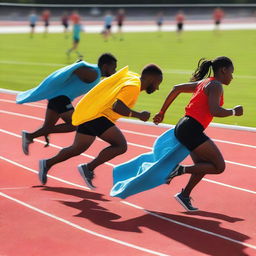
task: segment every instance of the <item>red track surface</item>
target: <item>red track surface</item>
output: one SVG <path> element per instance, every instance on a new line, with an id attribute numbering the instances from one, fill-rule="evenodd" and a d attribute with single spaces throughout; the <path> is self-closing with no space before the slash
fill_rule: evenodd
<path id="1" fill-rule="evenodd" d="M 201 211 L 194 213 L 186 213 L 173 197 L 185 184 L 189 177 L 185 175 L 174 180 L 170 186 L 162 186 L 122 200 L 108 196 L 112 185 L 112 164 L 118 164 L 150 150 L 156 137 L 167 129 L 123 122 L 118 123 L 130 144 L 127 153 L 96 169 L 96 191 L 92 192 L 86 188 L 76 168 L 79 163 L 86 162 L 98 152 L 105 144 L 99 140 L 84 154 L 59 164 L 52 168 L 47 186 L 40 186 L 37 175 L 39 159 L 50 157 L 60 150 L 55 146 L 62 147 L 67 146 L 72 142 L 74 134 L 51 135 L 51 146 L 46 148 L 37 140 L 30 148 L 31 155 L 26 156 L 21 152 L 21 129 L 32 131 L 41 125 L 45 110 L 40 102 L 32 105 L 15 105 L 15 95 L 1 94 L 1 168 L 0 191 L 0 256 L 55 255 L 133 255 L 149 255 L 196 256 L 204 255 L 229 256 L 256 255 L 256 185 L 256 132 L 251 132 L 209 127 L 206 133 L 217 142 L 227 162 L 227 168 L 222 175 L 208 175 L 198 186 L 193 193 L 194 205 L 199 207 Z M 191 159 L 186 159 L 187 164 Z"/>

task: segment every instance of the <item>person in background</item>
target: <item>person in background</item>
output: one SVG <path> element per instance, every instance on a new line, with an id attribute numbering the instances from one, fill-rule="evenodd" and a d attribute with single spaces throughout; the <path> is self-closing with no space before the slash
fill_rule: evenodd
<path id="1" fill-rule="evenodd" d="M 80 42 L 80 34 L 83 29 L 82 26 L 81 22 L 81 18 L 78 12 L 76 11 L 74 11 L 70 17 L 71 20 L 73 24 L 72 34 L 73 44 L 71 48 L 67 50 L 66 54 L 67 54 L 68 57 L 70 57 L 70 54 L 75 50 L 78 57 L 78 58 L 82 59 L 83 57 L 83 55 L 78 51 L 78 47 Z"/>
<path id="2" fill-rule="evenodd" d="M 212 60 L 200 59 L 198 66 L 191 79 L 191 82 L 175 85 L 164 102 L 159 113 L 153 119 L 156 124 L 161 123 L 168 108 L 180 93 L 192 93 L 193 95 L 185 109 L 185 114 L 175 126 L 175 135 L 179 142 L 185 146 L 190 152 L 191 157 L 194 163 L 191 165 L 178 165 L 175 169 L 169 176 L 166 181 L 167 185 L 175 177 L 184 174 L 191 174 L 190 179 L 184 189 L 179 193 L 175 195 L 176 200 L 188 211 L 196 211 L 199 209 L 192 206 L 190 194 L 195 187 L 203 178 L 207 174 L 221 174 L 225 169 L 225 162 L 221 153 L 217 146 L 204 132 L 214 117 L 242 116 L 243 112 L 243 107 L 239 105 L 229 109 L 223 107 L 224 102 L 223 89 L 223 85 L 229 85 L 233 78 L 234 67 L 232 61 L 228 57 L 222 56 Z M 212 68 L 214 76 L 210 76 Z"/>
<path id="3" fill-rule="evenodd" d="M 159 36 L 162 30 L 162 26 L 164 21 L 164 17 L 163 12 L 158 12 L 156 19 L 156 23 L 158 28 Z"/>
<path id="4" fill-rule="evenodd" d="M 107 42 L 109 38 L 112 34 L 112 30 L 111 32 L 112 27 L 113 17 L 110 11 L 107 11 L 105 16 L 104 19 L 104 24 L 103 37 L 105 42 Z"/>
<path id="5" fill-rule="evenodd" d="M 118 28 L 118 32 L 120 41 L 122 41 L 124 39 L 123 36 L 123 32 L 122 30 L 123 24 L 125 17 L 125 10 L 123 9 L 119 9 L 117 13 L 116 18 Z"/>
<path id="6" fill-rule="evenodd" d="M 215 26 L 215 30 L 219 30 L 220 26 L 221 23 L 224 16 L 224 12 L 221 8 L 217 7 L 219 8 L 215 8 L 213 12 L 213 17 Z"/>
<path id="7" fill-rule="evenodd" d="M 64 12 L 61 18 L 61 22 L 64 28 L 64 29 L 65 38 L 68 38 L 67 34 L 69 25 L 69 14 L 68 16 L 67 12 Z"/>
<path id="8" fill-rule="evenodd" d="M 80 154 L 89 148 L 95 140 L 98 137 L 110 145 L 99 152 L 98 156 L 88 163 L 78 165 L 78 171 L 90 189 L 94 189 L 95 187 L 92 182 L 94 178 L 94 169 L 117 156 L 125 153 L 127 149 L 127 141 L 119 128 L 115 124 L 118 119 L 123 116 L 133 117 L 146 122 L 150 118 L 150 113 L 146 111 L 138 112 L 132 109 L 136 102 L 141 91 L 145 91 L 150 94 L 159 89 L 159 86 L 162 81 L 162 71 L 156 64 L 150 64 L 143 68 L 141 75 L 135 73 L 128 70 L 128 66 L 122 69 L 110 77 L 103 80 L 92 90 L 82 98 L 77 105 L 72 117 L 72 123 L 77 126 L 76 135 L 72 145 L 61 150 L 58 154 L 51 158 L 39 161 L 39 178 L 43 186 L 47 181 L 47 174 L 51 167 L 58 163 L 62 162 Z"/>
<path id="9" fill-rule="evenodd" d="M 175 18 L 176 20 L 177 29 L 176 32 L 178 36 L 179 40 L 181 35 L 181 34 L 183 30 L 184 23 L 185 17 L 184 12 L 180 10 L 177 14 Z"/>
<path id="10" fill-rule="evenodd" d="M 45 9 L 42 13 L 41 18 L 44 23 L 45 30 L 44 34 L 46 35 L 48 32 L 48 28 L 50 24 L 50 18 L 51 14 L 49 10 L 47 9 Z"/>
<path id="11" fill-rule="evenodd" d="M 30 15 L 29 16 L 29 21 L 31 30 L 30 31 L 30 37 L 32 38 L 34 36 L 36 24 L 38 20 L 38 17 L 35 10 L 32 10 Z"/>

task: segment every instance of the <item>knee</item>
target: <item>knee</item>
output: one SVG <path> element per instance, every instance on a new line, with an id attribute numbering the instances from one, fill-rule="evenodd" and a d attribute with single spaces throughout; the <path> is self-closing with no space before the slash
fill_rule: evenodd
<path id="1" fill-rule="evenodd" d="M 216 174 L 218 174 L 223 173 L 226 167 L 224 160 L 223 162 L 218 163 L 216 166 Z"/>
<path id="2" fill-rule="evenodd" d="M 119 148 L 118 152 L 119 154 L 123 154 L 127 151 L 128 147 L 127 148 L 127 143 L 124 143 L 120 145 L 119 145 L 118 149 Z"/>

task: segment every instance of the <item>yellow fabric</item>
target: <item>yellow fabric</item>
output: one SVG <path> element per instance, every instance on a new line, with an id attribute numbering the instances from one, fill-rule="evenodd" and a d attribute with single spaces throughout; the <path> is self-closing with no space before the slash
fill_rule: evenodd
<path id="1" fill-rule="evenodd" d="M 113 105 L 117 98 L 123 101 L 128 107 L 134 105 L 134 104 L 140 91 L 141 82 L 140 84 L 140 76 L 136 73 L 129 71 L 128 66 L 126 66 L 111 76 L 104 79 L 83 97 L 78 103 L 75 108 L 72 118 L 72 124 L 76 126 L 101 116 L 105 116 L 109 119 L 114 122 L 121 116 L 113 111 L 111 109 Z M 132 93 L 132 95 L 124 96 L 124 93 Z M 136 90 L 129 88 L 135 86 Z"/>

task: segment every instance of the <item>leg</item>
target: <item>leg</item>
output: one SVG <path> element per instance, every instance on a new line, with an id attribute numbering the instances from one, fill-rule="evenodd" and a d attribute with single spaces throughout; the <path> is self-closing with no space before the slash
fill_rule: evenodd
<path id="1" fill-rule="evenodd" d="M 57 122 L 59 118 L 59 114 L 56 112 L 48 108 L 47 108 L 46 112 L 45 119 L 43 126 L 34 132 L 30 133 L 26 132 L 27 131 L 22 131 L 22 147 L 24 154 L 28 155 L 29 153 L 29 143 L 30 145 L 33 141 L 33 139 L 41 136 L 45 136 L 46 138 L 47 143 L 46 146 L 48 144 L 48 140 L 47 135 L 51 132 L 51 128 L 54 127 L 55 123 Z"/>
<path id="2" fill-rule="evenodd" d="M 98 166 L 112 159 L 117 156 L 126 152 L 127 150 L 127 143 L 125 138 L 122 133 L 117 126 L 112 126 L 101 135 L 99 137 L 110 144 L 110 146 L 102 150 L 99 154 L 94 160 L 87 164 L 88 169 L 92 171 Z"/>
<path id="3" fill-rule="evenodd" d="M 222 173 L 225 169 L 225 162 L 221 153 L 218 148 L 215 144 L 211 139 L 209 139 L 202 144 L 192 151 L 194 158 L 198 160 L 193 164 L 195 165 L 185 166 L 185 173 L 198 174 L 218 174 Z"/>
<path id="4" fill-rule="evenodd" d="M 206 174 L 191 174 L 191 176 L 186 186 L 183 190 L 182 193 L 185 197 L 189 197 L 192 190 L 202 179 L 205 175 Z M 196 164 L 201 162 L 201 160 L 197 155 L 192 152 L 190 153 L 191 157 L 194 163 Z"/>
<path id="5" fill-rule="evenodd" d="M 58 163 L 66 160 L 75 156 L 79 155 L 89 148 L 95 139 L 95 136 L 88 135 L 80 133 L 76 133 L 74 141 L 72 145 L 68 147 L 62 149 L 58 154 L 51 158 L 46 160 L 46 167 L 48 170 L 54 165 Z"/>
<path id="6" fill-rule="evenodd" d="M 66 123 L 64 123 L 56 125 L 52 128 L 50 133 L 62 133 L 71 132 L 76 130 L 76 127 L 72 125 L 72 115 L 74 111 L 73 109 L 71 110 L 60 114 L 61 119 Z"/>
<path id="7" fill-rule="evenodd" d="M 43 185 L 46 184 L 47 180 L 47 174 L 50 168 L 54 165 L 58 163 L 66 160 L 75 156 L 79 155 L 87 149 L 88 149 L 95 139 L 95 136 L 85 135 L 77 132 L 73 143 L 70 147 L 64 148 L 56 155 L 50 159 L 42 160 L 39 161 L 39 179 Z"/>
<path id="8" fill-rule="evenodd" d="M 50 132 L 51 134 L 51 130 L 54 126 L 60 117 L 60 115 L 56 112 L 48 108 L 47 108 L 46 112 L 45 119 L 43 126 L 37 130 L 33 132 L 28 134 L 29 139 L 33 140 L 35 138 L 42 136 L 47 136 Z"/>
<path id="9" fill-rule="evenodd" d="M 188 211 L 195 211 L 199 209 L 194 207 L 193 207 L 190 200 L 190 195 L 192 191 L 195 187 L 202 179 L 206 174 L 218 174 L 224 171 L 225 167 L 225 163 L 223 158 L 219 150 L 215 144 L 209 139 L 192 151 L 191 154 L 194 164 L 189 166 L 184 166 L 185 173 L 191 173 L 191 176 L 185 188 L 179 193 L 175 195 L 176 200 Z"/>
<path id="10" fill-rule="evenodd" d="M 206 174 L 218 174 L 223 172 L 225 168 L 225 162 L 223 158 L 221 153 L 213 141 L 209 139 L 205 142 L 196 148 L 191 154 L 192 160 L 193 158 L 194 165 L 187 166 L 183 167 L 185 168 L 185 173 L 191 173 L 191 175 L 190 179 L 188 183 L 183 191 L 183 195 L 185 196 L 189 196 L 194 187 L 198 184 L 205 175 Z"/>

